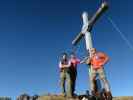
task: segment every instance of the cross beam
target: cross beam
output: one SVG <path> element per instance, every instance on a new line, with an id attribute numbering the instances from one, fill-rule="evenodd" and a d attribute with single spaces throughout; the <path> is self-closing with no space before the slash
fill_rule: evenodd
<path id="1" fill-rule="evenodd" d="M 103 13 L 108 9 L 108 5 L 107 2 L 103 2 L 99 8 L 96 12 L 91 18 L 89 21 L 88 27 L 87 31 L 90 32 L 93 26 Z M 77 43 L 81 40 L 84 35 L 81 31 L 72 42 L 72 45 L 77 45 Z"/>

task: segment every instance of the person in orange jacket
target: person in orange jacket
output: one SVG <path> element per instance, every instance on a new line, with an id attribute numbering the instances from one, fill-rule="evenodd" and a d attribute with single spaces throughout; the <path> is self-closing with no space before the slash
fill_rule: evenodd
<path id="1" fill-rule="evenodd" d="M 91 89 L 92 95 L 95 95 L 96 91 L 95 90 L 96 85 L 95 87 L 95 83 L 97 72 L 104 85 L 104 88 L 108 97 L 111 98 L 112 98 L 112 97 L 109 84 L 105 74 L 104 67 L 105 64 L 109 61 L 109 57 L 104 53 L 102 52 L 98 52 L 94 47 L 93 49 L 92 47 L 91 52 L 92 55 L 90 59 L 88 59 L 86 63 L 90 65 L 91 66 L 90 71 Z"/>

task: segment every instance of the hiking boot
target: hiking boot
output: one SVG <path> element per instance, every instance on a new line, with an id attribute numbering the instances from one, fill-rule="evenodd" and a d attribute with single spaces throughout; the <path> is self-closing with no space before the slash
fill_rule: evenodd
<path id="1" fill-rule="evenodd" d="M 77 94 L 75 93 L 72 94 L 73 97 L 77 97 Z"/>
<path id="2" fill-rule="evenodd" d="M 112 96 L 111 92 L 106 92 L 107 100 L 112 100 Z"/>
<path id="3" fill-rule="evenodd" d="M 100 96 L 101 98 L 101 100 L 107 100 L 107 97 L 105 92 L 101 92 Z"/>
<path id="4" fill-rule="evenodd" d="M 96 96 L 96 92 L 95 91 L 91 91 L 91 95 L 94 96 Z"/>

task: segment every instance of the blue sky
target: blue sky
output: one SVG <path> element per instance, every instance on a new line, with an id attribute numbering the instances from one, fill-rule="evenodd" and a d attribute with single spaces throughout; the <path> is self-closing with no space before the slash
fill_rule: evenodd
<path id="1" fill-rule="evenodd" d="M 77 33 L 79 33 L 82 25 L 81 14 L 84 11 L 88 11 L 89 14 L 93 14 L 99 6 L 102 0 L 1 0 L 0 3 L 0 72 L 0 96 L 8 96 L 15 97 L 20 94 L 25 92 L 31 95 L 35 94 L 56 93 L 60 93 L 59 80 L 59 74 L 58 63 L 60 54 L 64 51 L 70 52 L 72 47 L 71 43 Z M 108 16 L 112 18 L 122 31 L 130 42 L 133 44 L 132 36 L 133 38 L 132 29 L 133 23 L 132 16 L 133 18 L 132 11 L 133 7 L 132 5 L 133 1 L 129 0 L 110 0 L 109 2 L 110 6 L 109 10 L 99 20 L 94 27 L 92 31 L 93 41 L 94 45 L 98 50 L 106 52 L 110 56 L 110 61 L 105 67 L 107 77 L 110 83 L 112 92 L 114 96 L 129 95 L 133 95 L 133 85 L 132 87 L 133 82 L 132 71 L 133 69 L 132 64 L 133 52 L 122 39 L 117 31 L 113 28 L 111 24 L 107 19 Z M 77 93 L 82 93 L 89 88 L 88 75 L 87 65 L 79 65 L 78 67 L 77 88 L 76 86 Z M 85 48 L 84 41 L 81 41 L 79 48 L 77 50 L 77 55 L 80 58 L 85 55 Z"/>

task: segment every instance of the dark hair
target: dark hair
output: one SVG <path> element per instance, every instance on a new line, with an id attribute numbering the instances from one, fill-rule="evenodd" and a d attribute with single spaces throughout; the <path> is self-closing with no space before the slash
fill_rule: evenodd
<path id="1" fill-rule="evenodd" d="M 63 56 L 67 56 L 66 57 L 69 55 L 65 52 L 63 52 L 60 57 L 60 60 L 63 65 L 67 60 L 67 58 L 65 59 L 63 59 Z"/>
<path id="2" fill-rule="evenodd" d="M 62 54 L 61 52 L 60 59 L 61 61 L 63 57 L 63 56 L 67 56 L 69 55 L 65 52 L 63 52 Z"/>

